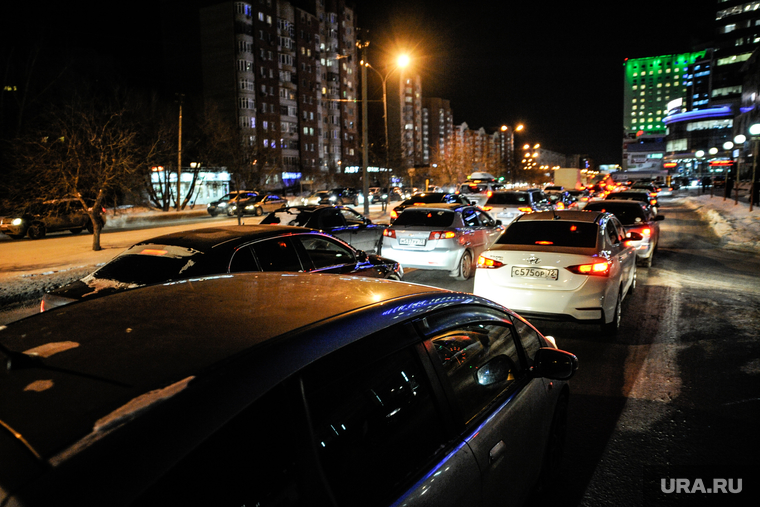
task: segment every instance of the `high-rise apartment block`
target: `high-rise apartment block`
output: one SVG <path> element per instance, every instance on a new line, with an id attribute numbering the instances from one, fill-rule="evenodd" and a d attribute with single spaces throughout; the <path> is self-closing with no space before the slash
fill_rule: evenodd
<path id="1" fill-rule="evenodd" d="M 340 172 L 342 167 L 359 164 L 360 158 L 358 128 L 356 34 L 354 11 L 341 0 L 312 0 L 296 4 L 282 0 L 252 0 L 248 2 L 224 2 L 201 9 L 200 21 L 204 100 L 215 105 L 224 117 L 236 119 L 243 142 L 250 146 L 251 162 L 265 166 L 268 180 L 253 184 L 288 185 L 301 178 L 312 178 L 320 173 Z"/>

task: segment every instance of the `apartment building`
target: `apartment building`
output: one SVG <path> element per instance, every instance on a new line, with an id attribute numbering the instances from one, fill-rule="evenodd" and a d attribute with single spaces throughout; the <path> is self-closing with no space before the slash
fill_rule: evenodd
<path id="1" fill-rule="evenodd" d="M 354 10 L 341 0 L 309 0 L 294 2 L 279 0 L 252 0 L 218 3 L 199 10 L 204 101 L 216 105 L 222 115 L 237 123 L 242 141 L 250 147 L 250 163 L 263 168 L 264 180 L 248 184 L 275 187 L 292 186 L 303 180 L 325 180 L 360 161 L 358 126 L 355 20 Z"/>

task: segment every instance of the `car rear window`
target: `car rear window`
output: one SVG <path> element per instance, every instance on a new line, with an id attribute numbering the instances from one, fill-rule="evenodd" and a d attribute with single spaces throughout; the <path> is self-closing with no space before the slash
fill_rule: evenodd
<path id="1" fill-rule="evenodd" d="M 546 245 L 566 247 L 592 248 L 596 246 L 598 226 L 594 223 L 562 221 L 526 221 L 512 223 L 498 240 L 497 244 L 520 245 Z"/>
<path id="2" fill-rule="evenodd" d="M 597 203 L 587 206 L 585 209 L 589 211 L 602 211 L 611 213 L 617 217 L 623 225 L 634 225 L 646 221 L 646 215 L 640 205 L 627 206 L 616 204 Z"/>
<path id="3" fill-rule="evenodd" d="M 526 193 L 494 193 L 489 198 L 486 205 L 516 205 L 529 204 L 530 202 L 529 195 Z"/>
<path id="4" fill-rule="evenodd" d="M 394 222 L 393 225 L 416 226 L 448 227 L 452 225 L 454 220 L 455 215 L 454 211 L 442 210 L 405 209 Z"/>
<path id="5" fill-rule="evenodd" d="M 104 280 L 112 280 L 132 284 L 150 284 L 164 282 L 170 280 L 193 275 L 192 268 L 197 260 L 190 257 L 168 257 L 157 255 L 130 255 L 119 256 L 101 268 L 95 273 L 95 277 Z"/>

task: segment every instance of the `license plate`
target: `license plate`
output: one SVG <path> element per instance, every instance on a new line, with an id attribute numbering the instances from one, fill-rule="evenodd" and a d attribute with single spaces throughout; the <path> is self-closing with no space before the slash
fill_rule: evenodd
<path id="1" fill-rule="evenodd" d="M 402 245 L 423 246 L 427 245 L 426 244 L 426 239 L 422 238 L 399 238 L 398 242 Z"/>
<path id="2" fill-rule="evenodd" d="M 512 267 L 511 276 L 514 277 L 528 278 L 545 279 L 549 279 L 558 280 L 558 269 L 539 268 L 527 267 Z"/>

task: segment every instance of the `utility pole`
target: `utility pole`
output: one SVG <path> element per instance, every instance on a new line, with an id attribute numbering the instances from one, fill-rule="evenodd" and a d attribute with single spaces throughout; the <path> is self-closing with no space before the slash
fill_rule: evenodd
<path id="1" fill-rule="evenodd" d="M 366 61 L 366 48 L 369 44 L 369 41 L 358 41 L 357 45 L 361 50 L 361 68 L 362 90 L 362 141 L 363 151 L 362 176 L 364 203 L 364 212 L 365 216 L 369 216 L 369 192 L 368 169 L 368 123 L 367 119 L 368 109 L 367 80 Z"/>
<path id="2" fill-rule="evenodd" d="M 177 94 L 179 105 L 179 121 L 178 144 L 178 156 L 177 179 L 176 211 L 181 211 L 181 182 L 182 160 L 182 110 L 184 94 Z"/>

